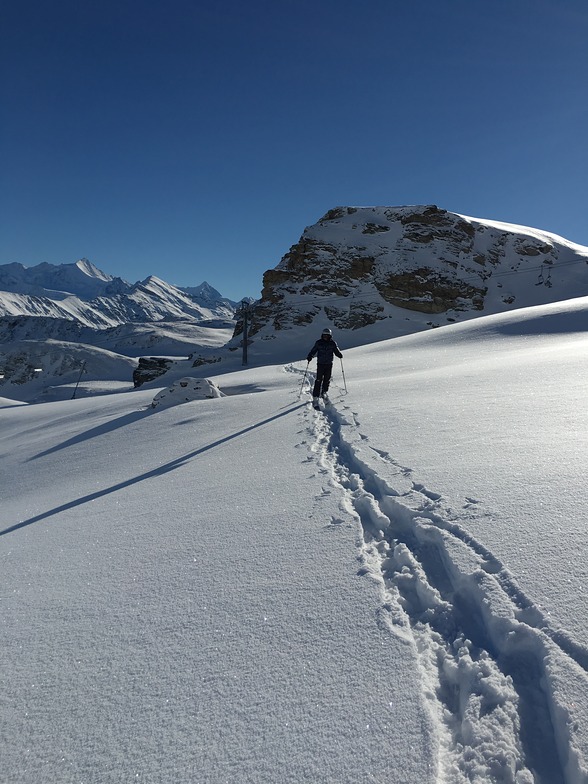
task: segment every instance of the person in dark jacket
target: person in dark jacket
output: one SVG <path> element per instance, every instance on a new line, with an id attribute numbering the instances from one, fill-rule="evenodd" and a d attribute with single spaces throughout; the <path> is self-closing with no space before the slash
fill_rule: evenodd
<path id="1" fill-rule="evenodd" d="M 342 359 L 342 354 L 332 336 L 332 331 L 326 327 L 322 333 L 321 338 L 317 340 L 307 357 L 307 363 L 311 361 L 316 354 L 317 358 L 317 371 L 316 378 L 313 390 L 313 401 L 316 406 L 319 396 L 327 400 L 327 394 L 332 373 L 332 367 L 334 355 Z"/>

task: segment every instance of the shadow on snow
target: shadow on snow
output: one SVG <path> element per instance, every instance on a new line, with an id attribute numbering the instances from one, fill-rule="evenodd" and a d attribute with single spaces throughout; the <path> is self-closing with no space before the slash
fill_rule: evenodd
<path id="1" fill-rule="evenodd" d="M 62 512 L 69 510 L 149 479 L 166 474 L 182 466 L 194 458 L 208 451 L 288 415 L 305 406 L 307 403 L 301 403 L 284 411 L 193 451 L 156 468 L 132 478 L 66 503 L 4 529 L 0 533 L 0 537 L 51 517 Z M 137 414 L 121 418 L 128 421 L 138 418 Z M 102 426 L 94 430 L 108 431 L 108 426 Z M 54 450 L 48 450 L 45 454 Z"/>

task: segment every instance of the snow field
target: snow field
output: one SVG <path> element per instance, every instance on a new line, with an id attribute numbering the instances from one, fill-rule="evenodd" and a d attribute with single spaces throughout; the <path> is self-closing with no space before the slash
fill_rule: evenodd
<path id="1" fill-rule="evenodd" d="M 334 404 L 313 412 L 306 390 L 298 399 L 306 363 L 252 369 L 213 378 L 226 397 L 147 411 L 155 390 L 0 410 L 4 526 L 0 538 L 4 671 L 0 685 L 3 763 L 11 782 L 238 781 L 387 782 L 585 784 L 588 780 L 588 604 L 585 593 L 584 475 L 588 452 L 584 359 L 586 300 L 493 317 L 345 352 L 346 395 L 337 364 L 330 394 Z"/>
<path id="2" fill-rule="evenodd" d="M 7 472 L 3 550 L 5 668 L 2 687 L 4 769 L 11 782 L 196 781 L 371 781 L 391 778 L 401 766 L 411 779 L 431 780 L 433 738 L 423 703 L 412 696 L 419 690 L 412 650 L 374 623 L 376 590 L 356 575 L 358 527 L 321 471 L 308 460 L 306 406 L 284 395 L 283 370 L 270 372 L 266 392 L 191 403 L 161 412 L 143 411 L 153 392 L 34 406 L 30 430 L 6 410 L 13 450 L 3 456 Z"/>

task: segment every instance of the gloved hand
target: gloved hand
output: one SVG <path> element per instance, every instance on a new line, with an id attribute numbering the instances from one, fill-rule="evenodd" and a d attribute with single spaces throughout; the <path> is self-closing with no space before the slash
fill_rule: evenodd
<path id="1" fill-rule="evenodd" d="M 309 362 L 313 359 L 312 358 L 311 356 L 307 356 L 307 363 L 311 363 Z"/>

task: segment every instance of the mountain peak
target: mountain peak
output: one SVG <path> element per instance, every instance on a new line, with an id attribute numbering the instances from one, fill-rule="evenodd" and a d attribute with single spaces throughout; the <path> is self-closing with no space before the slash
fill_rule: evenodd
<path id="1" fill-rule="evenodd" d="M 233 313 L 237 306 L 237 303 L 222 296 L 222 294 L 207 282 L 205 281 L 196 287 L 181 287 L 181 291 L 185 293 L 193 300 L 203 307 L 211 307 L 218 306 L 219 303 Z"/>
<path id="2" fill-rule="evenodd" d="M 73 265 L 84 274 L 90 277 L 107 282 L 110 282 L 115 279 L 102 271 L 86 258 L 82 258 Z M 66 267 L 69 265 L 61 265 Z"/>
<path id="3" fill-rule="evenodd" d="M 299 330 L 307 325 L 345 330 L 349 341 L 362 340 L 350 334 L 367 329 L 383 339 L 489 314 L 588 295 L 588 248 L 575 245 L 560 237 L 527 227 L 468 217 L 431 204 L 395 207 L 337 207 L 328 211 L 317 223 L 305 229 L 299 241 L 293 245 L 274 269 L 266 271 L 261 299 L 254 304 L 249 327 L 249 338 L 268 340 L 278 330 Z M 241 336 L 242 324 L 238 321 L 234 338 Z"/>

